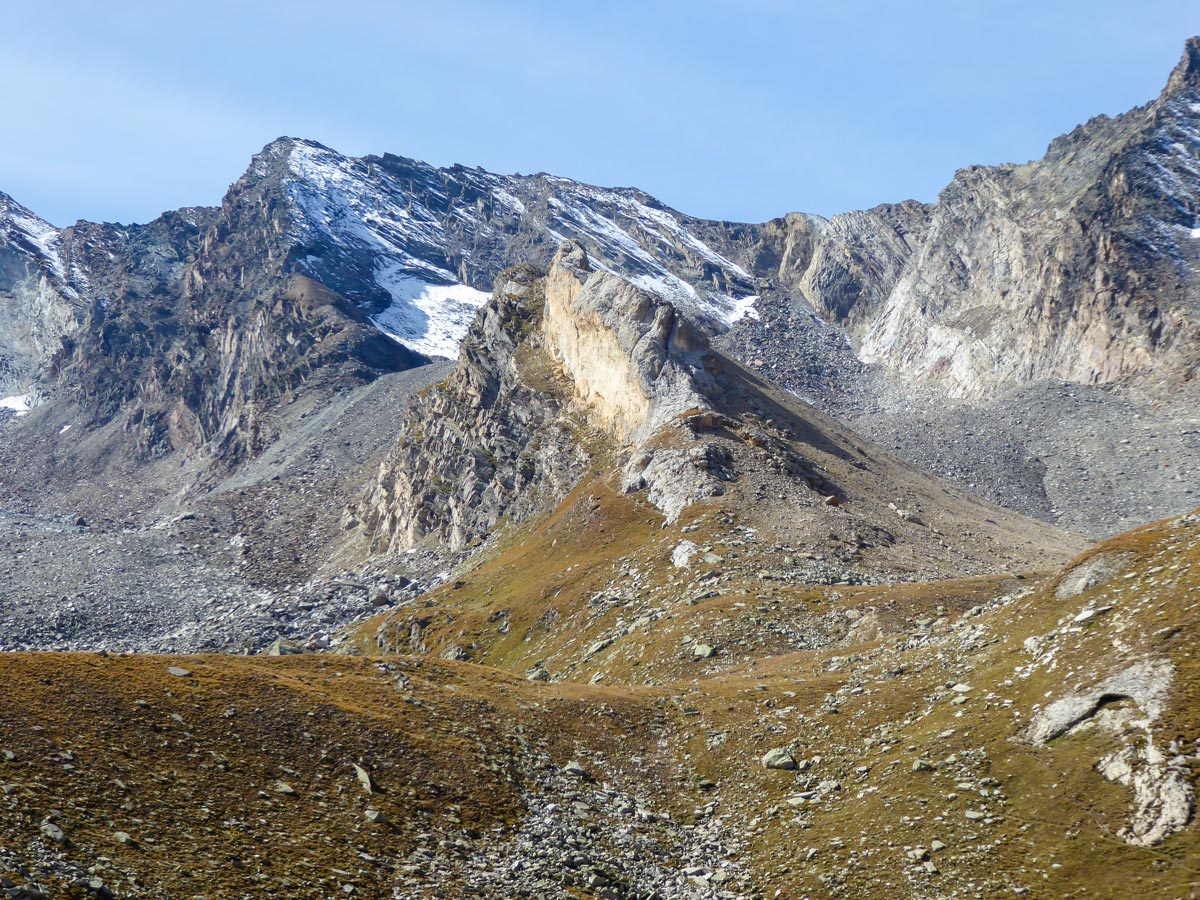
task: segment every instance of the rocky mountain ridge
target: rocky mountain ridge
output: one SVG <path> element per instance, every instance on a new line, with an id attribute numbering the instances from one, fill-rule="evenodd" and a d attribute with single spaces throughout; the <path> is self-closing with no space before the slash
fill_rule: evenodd
<path id="1" fill-rule="evenodd" d="M 959 567 L 978 551 L 980 559 L 1041 560 L 1022 537 L 1038 527 L 927 481 L 807 405 L 777 392 L 710 347 L 705 335 L 667 301 L 614 274 L 592 268 L 581 245 L 565 241 L 544 276 L 527 266 L 501 274 L 494 295 L 473 326 L 451 378 L 427 391 L 409 408 L 397 443 L 347 524 L 361 529 L 370 549 L 396 556 L 425 543 L 465 550 L 492 536 L 502 521 L 512 528 L 551 511 L 589 480 L 598 479 L 609 490 L 637 497 L 673 527 L 693 504 L 737 505 L 754 495 L 756 528 L 777 529 L 793 545 L 825 546 L 824 528 L 839 522 L 854 534 L 849 556 L 862 560 L 899 555 L 906 531 L 975 534 L 975 548 L 955 547 Z M 1071 545 L 1072 537 L 1045 531 L 1042 550 Z M 937 572 L 950 562 L 936 549 L 922 563 Z"/>
<path id="2" fill-rule="evenodd" d="M 1195 368 L 1198 165 L 1196 42 L 1192 41 L 1159 99 L 1113 120 L 1102 117 L 1056 141 L 1040 163 L 961 171 L 936 204 L 901 203 L 824 219 L 798 213 L 760 225 L 701 221 L 675 212 L 637 190 L 596 188 L 553 176 L 502 176 L 460 166 L 442 169 L 392 155 L 351 159 L 313 142 L 284 138 L 264 147 L 218 209 L 184 209 L 144 226 L 78 224 L 59 232 L 7 200 L 5 321 L 6 396 L 61 400 L 78 405 L 76 420 L 95 428 L 119 419 L 138 457 L 209 454 L 231 467 L 261 451 L 275 434 L 272 408 L 299 389 L 336 390 L 420 362 L 419 353 L 452 356 L 500 270 L 524 262 L 547 266 L 562 239 L 577 240 L 598 266 L 625 276 L 684 310 L 709 334 L 742 329 L 783 353 L 785 365 L 765 371 L 783 382 L 785 370 L 805 372 L 796 388 L 839 414 L 833 394 L 877 394 L 870 382 L 857 379 L 855 353 L 894 382 L 917 380 L 975 403 L 1044 379 L 1152 390 L 1159 380 L 1186 387 Z M 813 311 L 837 328 L 832 333 L 775 313 L 780 306 Z M 373 328 L 394 336 L 401 350 L 373 338 Z M 1168 404 L 1175 394 L 1162 385 L 1155 396 Z"/>
<path id="3" fill-rule="evenodd" d="M 1149 104 L 1112 119 L 1102 115 L 1053 142 L 1043 160 L 1024 164 L 962 169 L 933 205 L 886 207 L 836 218 L 828 225 L 802 216 L 786 219 L 780 233 L 788 251 L 781 255 L 779 277 L 802 293 L 822 315 L 847 325 L 864 361 L 884 366 L 897 377 L 938 384 L 952 396 L 982 399 L 1009 385 L 1049 379 L 1086 384 L 1167 380 L 1174 384 L 1190 381 L 1196 366 L 1200 198 L 1200 40 L 1191 39 L 1161 96 Z"/>
<path id="4" fill-rule="evenodd" d="M 282 138 L 263 150 L 217 208 L 178 210 L 141 227 L 80 223 L 60 231 L 0 197 L 0 651 L 0 741 L 0 897 L 6 899 L 219 897 L 531 897 L 558 900 L 762 900 L 766 897 L 979 900 L 984 897 L 1181 897 L 1195 881 L 1196 825 L 1200 511 L 1176 516 L 1096 543 L 1013 509 L 1106 532 L 1188 502 L 1200 456 L 1194 389 L 1193 130 L 1200 41 L 1193 40 L 1161 99 L 1122 118 L 1096 120 L 1055 143 L 1041 163 L 964 171 L 936 204 L 900 203 L 825 220 L 797 213 L 759 226 L 692 220 L 631 189 L 599 189 L 548 176 L 505 176 L 384 156 L 351 160 L 315 143 Z"/>
<path id="5" fill-rule="evenodd" d="M 62 338 L 76 330 L 86 307 L 72 281 L 80 278 L 78 270 L 64 262 L 60 232 L 6 195 L 0 193 L 0 397 L 27 397 L 37 376 L 60 349 Z"/>

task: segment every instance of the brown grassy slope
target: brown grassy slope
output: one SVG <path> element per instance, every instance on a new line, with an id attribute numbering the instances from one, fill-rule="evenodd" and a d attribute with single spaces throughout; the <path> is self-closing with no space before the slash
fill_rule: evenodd
<path id="1" fill-rule="evenodd" d="M 1060 601 L 1055 577 L 1030 590 L 1015 578 L 962 580 L 931 585 L 790 587 L 769 581 L 775 599 L 740 608 L 717 597 L 684 606 L 668 626 L 675 634 L 626 655 L 615 641 L 609 663 L 580 664 L 571 676 L 637 679 L 637 668 L 652 668 L 666 684 L 649 689 L 532 683 L 489 667 L 420 658 L 110 657 L 38 654 L 0 657 L 0 747 L 15 757 L 0 763 L 0 875 L 18 875 L 10 860 L 61 857 L 81 874 L 91 867 L 122 897 L 330 896 L 352 883 L 358 896 L 387 897 L 393 885 L 413 882 L 403 863 L 424 839 L 499 844 L 525 816 L 524 798 L 540 772 L 580 755 L 609 779 L 699 825 L 717 821 L 747 842 L 740 858 L 765 896 L 903 898 L 1024 896 L 1061 897 L 1189 897 L 1200 863 L 1200 845 L 1193 825 L 1153 848 L 1131 847 L 1117 836 L 1129 821 L 1130 791 L 1100 778 L 1094 763 L 1126 737 L 1089 727 L 1040 747 L 1015 740 L 1037 709 L 1147 655 L 1174 665 L 1170 706 L 1151 729 L 1163 746 L 1175 740 L 1194 761 L 1199 675 L 1195 663 L 1200 517 L 1152 526 L 1099 545 L 1069 568 L 1109 553 L 1122 565 L 1085 592 Z M 696 614 L 711 625 L 745 615 L 747 639 L 778 624 L 804 603 L 858 613 L 835 645 L 803 650 L 776 634 L 702 662 L 663 655 Z M 810 764 L 804 772 L 768 771 L 757 762 L 763 752 L 779 745 Z M 368 796 L 354 777 L 354 761 L 369 768 L 384 793 Z M 49 815 L 71 842 L 56 849 L 38 831 Z M 948 846 L 931 853 L 932 873 L 905 852 L 939 840 Z M 1031 636 L 1056 647 L 1052 663 L 1025 648 Z M 1113 607 L 1076 626 L 1073 618 L 1088 604 Z M 394 825 L 372 824 L 366 807 L 381 809 Z M 170 664 L 192 670 L 186 678 L 168 674 Z M 456 895 L 453 869 L 442 893 Z M 556 638 L 570 660 L 570 638 Z"/>
<path id="2" fill-rule="evenodd" d="M 1133 886 L 1153 897 L 1189 896 L 1200 860 L 1200 846 L 1192 826 L 1153 848 L 1132 847 L 1119 837 L 1131 819 L 1131 790 L 1100 777 L 1095 764 L 1141 731 L 1114 735 L 1089 726 L 1041 747 L 1017 739 L 1038 709 L 1144 659 L 1169 659 L 1176 670 L 1168 711 L 1151 727 L 1157 744 L 1196 754 L 1200 679 L 1191 649 L 1196 643 L 1200 523 L 1184 518 L 1119 536 L 1076 557 L 1059 576 L 1019 579 L 1011 576 L 889 586 L 799 586 L 785 582 L 736 579 L 708 599 L 689 601 L 689 585 L 660 585 L 673 598 L 661 617 L 625 633 L 621 626 L 653 605 L 590 603 L 615 570 L 653 573 L 652 558 L 636 557 L 608 568 L 607 523 L 589 557 L 560 579 L 549 550 L 564 519 L 516 540 L 493 560 L 430 598 L 423 637 L 432 652 L 456 642 L 486 662 L 519 671 L 541 658 L 555 677 L 664 684 L 683 717 L 684 760 L 693 777 L 717 782 L 714 814 L 728 816 L 733 830 L 750 835 L 758 882 L 792 896 L 912 897 L 1029 895 L 1125 897 Z M 1080 594 L 1060 600 L 1058 584 L 1099 555 L 1125 561 L 1112 577 Z M 766 749 L 787 744 L 798 759 L 821 759 L 801 775 L 763 770 L 756 760 Z M 802 651 L 785 625 L 807 618 L 825 623 L 828 645 Z M 1052 665 L 1038 665 L 1025 640 L 1049 635 L 1060 643 Z M 650 516 L 640 532 L 636 517 L 614 532 L 633 544 L 654 538 Z M 932 855 L 936 874 L 905 852 L 937 841 L 948 847 Z M 710 660 L 695 660 L 686 637 L 710 640 L 719 654 Z M 593 517 L 622 500 L 592 491 L 585 508 Z M 1114 607 L 1079 625 L 1072 620 L 1082 609 Z M 653 578 L 642 578 L 628 596 L 654 594 Z M 614 644 L 588 655 L 601 636 L 616 634 Z M 560 516 L 585 515 L 579 506 L 565 505 Z M 918 759 L 930 763 L 930 771 L 912 771 Z M 557 610 L 554 620 L 535 611 Z"/>
<path id="3" fill-rule="evenodd" d="M 522 793 L 538 768 L 576 758 L 580 741 L 595 758 L 607 759 L 606 776 L 618 780 L 630 752 L 640 756 L 636 774 L 657 773 L 648 784 L 665 781 L 666 760 L 658 750 L 652 703 L 634 696 L 572 686 L 536 687 L 493 671 L 459 664 L 412 659 L 378 665 L 352 658 L 139 657 L 119 658 L 70 654 L 0 655 L 0 749 L 14 756 L 0 765 L 0 846 L 29 861 L 47 852 L 82 874 L 91 867 L 119 897 L 326 897 L 354 884 L 356 897 L 392 897 L 391 885 L 405 881 L 396 868 L 425 832 L 454 839 L 501 832 L 523 815 Z M 64 829 L 69 843 L 60 850 L 40 835 L 39 826 L 47 816 Z M 382 793 L 367 795 L 355 777 L 354 762 L 369 770 Z M 391 824 L 373 824 L 364 816 L 368 807 L 382 811 Z M 190 677 L 173 677 L 167 666 L 187 667 Z M 22 876 L 6 869 L 0 852 L 0 875 Z M 115 833 L 126 832 L 133 841 L 119 844 Z M 293 788 L 294 795 L 281 794 L 280 781 Z"/>
<path id="4" fill-rule="evenodd" d="M 617 473 L 600 471 L 583 481 L 545 518 L 500 532 L 488 550 L 467 563 L 450 582 L 418 599 L 369 620 L 351 630 L 351 644 L 364 653 L 444 653 L 521 673 L 541 661 L 553 676 L 577 681 L 603 677 L 608 683 L 661 683 L 697 673 L 692 649 L 697 642 L 714 646 L 718 655 L 698 671 L 715 671 L 751 657 L 777 654 L 846 640 L 853 622 L 840 611 L 849 597 L 870 617 L 852 636 L 933 614 L 938 596 L 984 599 L 1016 582 L 1011 572 L 1066 558 L 1078 547 L 1077 538 L 973 502 L 959 504 L 951 492 L 938 499 L 941 486 L 898 468 L 896 479 L 878 481 L 891 489 L 902 483 L 933 492 L 922 503 L 923 522 L 905 522 L 876 495 L 848 494 L 840 507 L 827 506 L 809 487 L 786 484 L 788 502 L 760 499 L 757 478 L 768 465 L 751 445 L 736 448 L 742 477 L 725 485 L 725 494 L 694 504 L 670 527 L 642 493 L 622 493 Z M 919 572 L 950 573 L 977 573 L 977 581 L 954 579 L 914 590 L 904 585 L 858 587 L 842 582 L 903 581 Z M 672 550 L 686 539 L 699 548 L 686 568 L 672 565 Z M 841 485 L 857 484 L 852 466 L 838 470 Z M 958 521 L 957 531 L 933 529 L 932 521 Z"/>
<path id="5" fill-rule="evenodd" d="M 1194 772 L 1200 729 L 1200 671 L 1194 657 L 1200 600 L 1200 517 L 1194 516 L 1116 537 L 1078 558 L 1068 571 L 1098 555 L 1128 554 L 1126 564 L 1107 581 L 1064 601 L 1057 597 L 1058 578 L 1021 598 L 996 601 L 968 616 L 934 625 L 928 634 L 909 634 L 835 653 L 795 654 L 750 664 L 741 672 L 691 683 L 687 701 L 696 711 L 690 752 L 699 770 L 721 785 L 722 806 L 755 833 L 755 868 L 790 897 L 995 897 L 1019 892 L 1032 897 L 1194 897 L 1200 870 L 1200 837 L 1192 824 L 1154 848 L 1134 847 L 1117 837 L 1130 821 L 1132 792 L 1101 777 L 1095 763 L 1125 742 L 1144 743 L 1140 727 L 1115 735 L 1087 725 L 1042 747 L 1017 740 L 1037 709 L 1143 659 L 1169 660 L 1175 671 L 1166 712 L 1150 727 L 1159 747 L 1174 746 Z M 746 765 L 764 746 L 790 745 L 797 759 L 821 759 L 800 777 Z M 930 848 L 936 839 L 948 847 L 931 855 L 936 875 L 905 855 L 908 848 Z M 1049 662 L 1025 649 L 1025 638 L 1048 635 L 1057 648 Z M 1082 608 L 1113 608 L 1081 624 L 1073 621 Z M 919 759 L 932 764 L 930 771 L 913 771 Z M 806 796 L 795 808 L 786 800 Z"/>

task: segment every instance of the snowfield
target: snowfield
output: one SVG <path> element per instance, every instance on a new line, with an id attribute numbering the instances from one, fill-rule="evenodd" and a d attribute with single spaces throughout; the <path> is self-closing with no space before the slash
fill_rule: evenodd
<path id="1" fill-rule="evenodd" d="M 1 398 L 0 399 L 0 410 L 8 410 L 14 412 L 18 417 L 27 414 L 31 408 L 29 401 L 30 395 L 15 395 Z"/>
<path id="2" fill-rule="evenodd" d="M 396 263 L 384 263 L 376 274 L 376 283 L 391 295 L 393 302 L 386 310 L 370 319 L 380 330 L 408 348 L 424 355 L 457 358 L 459 344 L 465 335 L 479 307 L 486 303 L 491 295 L 462 284 L 437 285 L 428 283 L 407 273 Z"/>

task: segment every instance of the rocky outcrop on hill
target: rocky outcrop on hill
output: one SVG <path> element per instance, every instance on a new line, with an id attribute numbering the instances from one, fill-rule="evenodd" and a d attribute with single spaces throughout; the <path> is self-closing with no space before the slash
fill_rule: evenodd
<path id="1" fill-rule="evenodd" d="M 650 439 L 674 417 L 710 408 L 697 381 L 708 379 L 700 360 L 708 343 L 668 302 L 610 273 L 594 270 L 582 245 L 564 241 L 545 277 L 529 265 L 502 272 L 493 295 L 468 334 L 452 377 L 426 393 L 406 414 L 397 448 L 388 458 L 353 518 L 363 522 L 375 550 L 402 550 L 425 538 L 437 538 L 459 551 L 490 532 L 502 518 L 518 522 L 553 505 L 574 485 L 587 458 L 588 433 L 615 439 L 618 449 Z"/>
<path id="2" fill-rule="evenodd" d="M 915 251 L 921 246 L 929 226 L 931 207 L 912 201 L 838 215 L 829 220 L 797 213 L 766 223 L 761 229 L 761 245 L 756 256 L 756 271 L 775 280 L 802 298 L 826 320 L 853 330 L 872 320 L 880 311 Z"/>
<path id="3" fill-rule="evenodd" d="M 702 355 L 709 349 L 706 339 L 671 304 L 619 277 L 593 270 L 583 247 L 567 241 L 560 249 L 548 274 L 542 332 L 548 351 L 572 382 L 576 399 L 591 410 L 590 422 L 610 431 L 627 444 L 650 437 L 668 421 L 688 410 L 695 411 L 709 406 L 697 381 L 712 382 L 703 372 Z"/>
<path id="4" fill-rule="evenodd" d="M 60 232 L 5 195 L 0 193 L 0 397 L 26 396 L 36 390 L 35 383 L 50 360 L 60 350 L 62 338 L 73 333 L 79 326 L 85 306 L 71 280 L 71 274 L 79 275 L 65 256 Z"/>
<path id="5" fill-rule="evenodd" d="M 755 497 L 755 517 L 786 541 L 823 546 L 834 521 L 850 520 L 857 548 L 892 546 L 900 529 L 917 539 L 928 526 L 912 509 L 920 506 L 946 527 L 985 523 L 995 553 L 1012 540 L 1008 528 L 1028 528 L 926 481 L 803 404 L 782 396 L 710 347 L 704 335 L 664 299 L 610 273 L 594 269 L 582 247 L 565 241 L 544 278 L 528 268 L 506 271 L 464 345 L 454 375 L 425 394 L 406 414 L 398 444 L 345 524 L 359 525 L 371 551 L 396 554 L 423 542 L 463 551 L 495 531 L 501 522 L 514 524 L 553 510 L 587 473 L 646 509 L 656 509 L 670 526 L 698 502 L 725 497 L 733 506 Z M 1047 534 L 1048 548 L 1061 539 Z M 903 508 L 895 497 L 911 497 Z"/>
<path id="6" fill-rule="evenodd" d="M 540 272 L 529 265 L 502 272 L 491 300 L 474 323 L 460 351 L 459 363 L 448 378 L 420 395 L 404 415 L 396 447 L 381 464 L 377 477 L 346 524 L 357 524 L 360 518 L 374 550 L 398 552 L 428 538 L 457 552 L 493 529 L 504 516 L 519 522 L 547 500 L 555 500 L 569 489 L 581 470 L 583 454 L 570 435 L 571 424 L 564 416 L 566 389 L 556 381 L 547 360 L 539 357 L 537 334 L 542 317 L 544 281 Z"/>
<path id="7" fill-rule="evenodd" d="M 1107 383 L 1130 378 L 1189 379 L 1198 359 L 1197 342 L 1200 323 L 1200 159 L 1200 40 L 1192 39 L 1164 94 L 1148 105 L 1112 119 L 1101 116 L 1052 143 L 1044 160 L 1019 166 L 973 167 L 959 172 L 931 212 L 928 232 L 879 311 L 861 331 L 861 357 L 904 376 L 943 384 L 952 395 L 979 398 L 1001 385 L 1048 378 L 1085 383 Z"/>

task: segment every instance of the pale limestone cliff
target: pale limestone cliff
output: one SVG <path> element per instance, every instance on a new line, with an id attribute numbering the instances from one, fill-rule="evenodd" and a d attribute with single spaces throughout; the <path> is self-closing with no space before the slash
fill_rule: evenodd
<path id="1" fill-rule="evenodd" d="M 720 483 L 732 474 L 709 462 L 721 454 L 699 453 L 669 464 L 679 450 L 637 450 L 677 420 L 712 409 L 705 393 L 714 385 L 704 367 L 708 351 L 705 339 L 666 301 L 611 273 L 594 270 L 581 244 L 564 241 L 545 276 L 527 265 L 502 272 L 492 297 L 472 325 L 451 378 L 419 399 L 405 417 L 398 442 L 347 521 L 361 524 L 372 551 L 394 553 L 431 539 L 457 552 L 470 547 L 506 520 L 518 522 L 551 507 L 575 484 L 588 457 L 579 435 L 589 432 L 605 436 L 619 455 L 630 455 L 641 466 L 626 473 L 628 490 L 649 489 L 649 498 L 673 520 L 688 503 L 720 492 Z"/>
<path id="2" fill-rule="evenodd" d="M 668 302 L 610 273 L 593 270 L 581 245 L 566 241 L 556 256 L 546 280 L 542 330 L 548 351 L 571 382 L 575 399 L 590 411 L 589 421 L 628 443 L 646 439 L 673 418 L 686 411 L 710 408 L 697 379 L 708 381 L 701 362 L 708 343 Z"/>
<path id="3" fill-rule="evenodd" d="M 570 434 L 575 423 L 566 414 L 570 389 L 554 378 L 542 348 L 539 328 L 544 300 L 544 278 L 532 266 L 521 266 L 501 273 L 491 299 L 474 321 L 461 349 L 458 364 L 448 379 L 417 398 L 402 419 L 398 440 L 356 506 L 348 514 L 348 523 L 360 523 L 371 551 L 397 553 L 427 539 L 454 551 L 463 551 L 506 519 L 519 521 L 563 496 L 581 473 L 584 454 Z"/>

